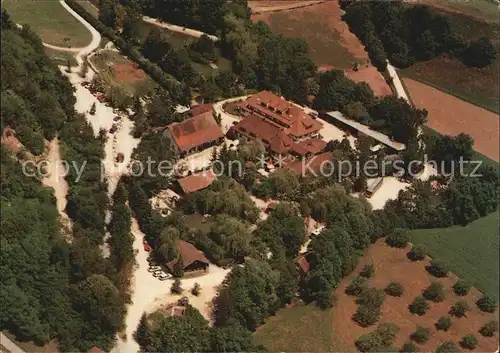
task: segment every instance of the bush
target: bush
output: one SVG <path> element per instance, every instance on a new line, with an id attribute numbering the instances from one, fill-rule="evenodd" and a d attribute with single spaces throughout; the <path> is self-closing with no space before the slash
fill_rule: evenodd
<path id="1" fill-rule="evenodd" d="M 175 279 L 171 287 L 171 293 L 174 294 L 180 294 L 184 291 L 183 290 L 181 286 L 181 282 L 179 278 Z"/>
<path id="2" fill-rule="evenodd" d="M 408 230 L 400 228 L 395 228 L 391 234 L 386 238 L 386 242 L 389 246 L 397 248 L 404 248 L 407 244 L 409 240 L 409 235 Z"/>
<path id="3" fill-rule="evenodd" d="M 436 302 L 441 302 L 444 300 L 445 296 L 444 288 L 442 284 L 437 282 L 432 282 L 423 292 L 423 296 L 428 300 L 430 300 Z"/>
<path id="4" fill-rule="evenodd" d="M 470 310 L 470 308 L 467 302 L 462 300 L 458 301 L 451 307 L 450 314 L 454 316 L 459 318 L 465 316 L 466 312 Z"/>
<path id="5" fill-rule="evenodd" d="M 412 248 L 408 254 L 408 258 L 413 261 L 420 261 L 424 259 L 426 254 L 427 254 L 427 248 L 423 245 L 413 245 Z"/>
<path id="6" fill-rule="evenodd" d="M 372 264 L 368 264 L 364 266 L 360 274 L 360 276 L 368 279 L 373 277 L 375 272 L 374 267 Z"/>
<path id="7" fill-rule="evenodd" d="M 460 353 L 460 351 L 454 342 L 450 341 L 446 341 L 436 348 L 436 353 Z"/>
<path id="8" fill-rule="evenodd" d="M 488 322 L 479 330 L 480 334 L 486 337 L 492 337 L 498 332 L 499 326 L 498 321 L 492 320 Z"/>
<path id="9" fill-rule="evenodd" d="M 432 260 L 430 264 L 427 268 L 428 272 L 435 276 L 436 277 L 446 277 L 449 271 L 449 270 L 445 263 L 439 260 Z"/>
<path id="10" fill-rule="evenodd" d="M 397 282 L 391 282 L 385 287 L 384 291 L 389 295 L 391 296 L 400 297 L 404 292 L 404 290 L 403 285 Z"/>
<path id="11" fill-rule="evenodd" d="M 421 296 L 417 296 L 417 298 L 416 296 L 411 304 L 410 303 L 409 309 L 411 313 L 416 314 L 420 316 L 425 314 L 428 310 L 430 307 L 425 298 Z"/>
<path id="12" fill-rule="evenodd" d="M 361 352 L 373 352 L 377 351 L 382 352 L 388 352 L 388 347 L 392 345 L 396 335 L 399 332 L 399 328 L 395 325 L 391 323 L 385 323 L 378 326 L 376 330 L 370 333 L 364 334 L 357 339 L 355 343 L 357 349 Z"/>
<path id="13" fill-rule="evenodd" d="M 380 316 L 380 308 L 360 305 L 357 310 L 353 316 L 352 319 L 362 327 L 366 327 L 370 326 L 374 324 L 379 320 Z"/>
<path id="14" fill-rule="evenodd" d="M 358 277 L 351 281 L 351 282 L 348 286 L 345 291 L 346 294 L 354 296 L 358 296 L 359 295 L 368 288 L 367 286 L 367 282 L 366 278 L 360 277 Z"/>
<path id="15" fill-rule="evenodd" d="M 404 343 L 399 352 L 402 353 L 410 353 L 417 352 L 418 350 L 418 348 L 413 342 L 409 341 Z"/>
<path id="16" fill-rule="evenodd" d="M 479 299 L 476 303 L 480 310 L 482 311 L 491 313 L 495 312 L 497 305 L 496 301 L 492 298 L 487 296 L 488 295 L 484 295 L 483 297 Z"/>
<path id="17" fill-rule="evenodd" d="M 478 342 L 477 338 L 473 335 L 471 334 L 467 334 L 469 335 L 464 336 L 460 342 L 460 345 L 464 348 L 471 350 L 477 347 Z"/>
<path id="18" fill-rule="evenodd" d="M 440 317 L 435 325 L 437 330 L 448 331 L 448 330 L 451 326 L 452 322 L 451 318 L 448 316 L 444 316 Z"/>
<path id="19" fill-rule="evenodd" d="M 460 296 L 464 296 L 467 295 L 471 287 L 469 283 L 464 280 L 460 279 L 454 284 L 453 289 L 455 294 Z"/>
<path id="20" fill-rule="evenodd" d="M 382 305 L 385 298 L 385 295 L 383 291 L 379 289 L 373 288 L 369 288 L 364 291 L 360 294 L 356 300 L 357 305 L 367 306 L 375 308 L 380 308 L 381 304 Z"/>
<path id="21" fill-rule="evenodd" d="M 422 343 L 426 342 L 429 338 L 430 330 L 421 326 L 417 326 L 416 330 L 415 332 L 411 334 L 410 338 L 416 342 L 418 343 Z"/>

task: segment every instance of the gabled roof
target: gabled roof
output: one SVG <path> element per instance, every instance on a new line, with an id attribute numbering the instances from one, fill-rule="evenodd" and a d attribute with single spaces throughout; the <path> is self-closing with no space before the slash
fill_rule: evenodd
<path id="1" fill-rule="evenodd" d="M 206 188 L 211 185 L 216 178 L 216 176 L 211 169 L 210 170 L 199 172 L 180 179 L 178 181 L 179 184 L 184 193 L 186 194 L 198 191 Z"/>
<path id="2" fill-rule="evenodd" d="M 192 117 L 208 112 L 210 112 L 214 109 L 213 108 L 212 104 L 200 104 L 202 105 L 197 105 L 192 107 L 188 112 L 188 114 Z"/>
<path id="3" fill-rule="evenodd" d="M 209 264 L 209 260 L 204 256 L 205 255 L 192 244 L 182 240 L 176 240 L 175 245 L 177 249 L 179 255 L 177 259 L 171 261 L 166 264 L 170 271 L 172 271 L 179 258 L 182 258 L 182 261 L 185 268 L 197 261 L 204 263 Z"/>
<path id="4" fill-rule="evenodd" d="M 175 143 L 181 151 L 186 151 L 193 148 L 215 141 L 225 136 L 216 122 L 211 111 L 209 111 L 190 118 L 180 123 L 176 123 L 172 124 L 167 127 Z"/>
<path id="5" fill-rule="evenodd" d="M 326 147 L 327 146 L 327 142 L 321 139 L 317 138 L 311 138 L 309 139 L 301 142 L 298 144 L 309 152 L 313 154 L 316 154 L 323 151 Z"/>
<path id="6" fill-rule="evenodd" d="M 296 262 L 297 264 L 303 272 L 305 274 L 307 274 L 309 272 L 310 268 L 310 264 L 307 260 L 305 255 L 300 255 Z"/>

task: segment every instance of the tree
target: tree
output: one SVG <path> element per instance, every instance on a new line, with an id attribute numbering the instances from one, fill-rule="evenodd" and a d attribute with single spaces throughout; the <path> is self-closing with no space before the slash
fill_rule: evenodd
<path id="1" fill-rule="evenodd" d="M 191 291 L 192 294 L 196 296 L 198 296 L 200 294 L 201 290 L 201 286 L 197 283 L 195 283 Z"/>
<path id="2" fill-rule="evenodd" d="M 360 273 L 360 276 L 366 278 L 372 278 L 375 272 L 375 270 L 373 264 L 368 264 L 366 265 L 365 265 Z"/>
<path id="3" fill-rule="evenodd" d="M 151 330 L 148 323 L 146 314 L 144 312 L 139 322 L 137 329 L 134 333 L 134 339 L 138 342 L 141 347 L 148 347 L 151 341 Z"/>
<path id="4" fill-rule="evenodd" d="M 433 259 L 430 264 L 427 268 L 428 272 L 435 276 L 436 277 L 445 277 L 447 276 L 449 271 L 447 266 L 443 261 L 439 260 Z"/>
<path id="5" fill-rule="evenodd" d="M 423 292 L 423 296 L 428 300 L 430 300 L 436 302 L 442 302 L 445 298 L 444 286 L 441 283 L 437 282 L 432 282 Z"/>
<path id="6" fill-rule="evenodd" d="M 413 261 L 420 261 L 424 259 L 427 253 L 427 248 L 423 245 L 413 245 L 409 253 L 408 254 L 408 258 L 412 260 Z"/>
<path id="7" fill-rule="evenodd" d="M 385 295 L 383 290 L 374 288 L 369 288 L 361 293 L 356 299 L 356 303 L 359 305 L 372 307 L 376 308 L 380 308 L 385 298 Z"/>
<path id="8" fill-rule="evenodd" d="M 171 287 L 171 293 L 174 294 L 180 294 L 183 292 L 183 288 L 181 286 L 181 282 L 179 278 L 176 278 L 173 283 Z"/>
<path id="9" fill-rule="evenodd" d="M 462 279 L 460 279 L 454 284 L 453 289 L 455 294 L 460 296 L 464 296 L 467 295 L 471 287 L 471 285 L 466 281 Z"/>
<path id="10" fill-rule="evenodd" d="M 184 274 L 184 265 L 183 260 L 181 255 L 179 255 L 174 265 L 172 275 L 177 278 L 181 278 Z"/>
<path id="11" fill-rule="evenodd" d="M 490 39 L 486 37 L 483 37 L 471 42 L 466 50 L 464 51 L 462 60 L 467 66 L 471 66 L 481 68 L 485 67 L 489 65 L 495 60 L 497 53 L 495 48 L 492 43 Z"/>
<path id="12" fill-rule="evenodd" d="M 365 334 L 364 334 L 357 339 L 355 343 L 356 346 L 360 352 L 379 352 L 388 351 L 388 347 L 390 347 L 393 343 L 397 333 L 399 332 L 399 327 L 394 324 L 390 323 L 385 323 L 379 325 L 375 331 Z"/>
<path id="13" fill-rule="evenodd" d="M 435 325 L 438 330 L 447 331 L 451 327 L 452 323 L 452 321 L 450 317 L 448 316 L 444 316 L 440 317 Z"/>
<path id="14" fill-rule="evenodd" d="M 375 324 L 379 320 L 380 316 L 380 307 L 375 307 L 364 305 L 360 305 L 357 310 L 352 317 L 353 321 L 357 322 L 361 327 L 367 327 Z"/>
<path id="15" fill-rule="evenodd" d="M 453 341 L 447 341 L 443 343 L 436 348 L 436 353 L 460 353 L 460 351 Z"/>
<path id="16" fill-rule="evenodd" d="M 483 295 L 476 303 L 480 310 L 486 312 L 492 313 L 496 311 L 497 305 L 496 301 L 492 298 L 486 295 Z"/>
<path id="17" fill-rule="evenodd" d="M 358 296 L 368 288 L 367 282 L 366 278 L 362 277 L 356 277 L 356 278 L 352 280 L 350 284 L 346 287 L 346 294 L 354 296 Z"/>
<path id="18" fill-rule="evenodd" d="M 404 293 L 404 289 L 402 285 L 398 282 L 390 282 L 386 287 L 384 290 L 387 294 L 392 296 L 399 297 Z"/>
<path id="19" fill-rule="evenodd" d="M 417 326 L 416 331 L 414 332 L 410 335 L 411 339 L 418 343 L 425 343 L 429 338 L 430 330 L 421 326 Z"/>
<path id="20" fill-rule="evenodd" d="M 467 334 L 469 335 L 464 336 L 460 342 L 460 345 L 464 348 L 471 350 L 477 347 L 478 342 L 477 338 L 473 335 L 471 334 Z"/>
<path id="21" fill-rule="evenodd" d="M 493 337 L 498 331 L 498 326 L 499 328 L 498 321 L 492 320 L 490 321 L 488 321 L 484 326 L 483 325 L 479 331 L 481 334 L 482 335 L 486 337 Z"/>
<path id="22" fill-rule="evenodd" d="M 399 228 L 395 228 L 391 234 L 386 238 L 386 243 L 392 247 L 399 248 L 405 248 L 409 240 L 409 234 L 407 230 L 405 229 Z"/>
<path id="23" fill-rule="evenodd" d="M 417 296 L 410 305 L 409 308 L 411 313 L 416 314 L 420 316 L 424 315 L 428 310 L 430 307 L 425 298 L 421 296 Z"/>
<path id="24" fill-rule="evenodd" d="M 116 29 L 117 25 L 117 21 L 118 21 L 116 8 L 117 4 L 115 0 L 104 0 L 99 2 L 99 21 L 103 23 L 104 25 L 113 29 Z"/>
<path id="25" fill-rule="evenodd" d="M 264 351 L 263 347 L 255 346 L 251 332 L 237 323 L 231 323 L 231 324 L 212 329 L 211 334 L 211 351 L 214 352 L 256 352 L 260 352 Z"/>
<path id="26" fill-rule="evenodd" d="M 71 63 L 70 59 L 67 60 L 66 71 L 67 73 L 71 73 L 72 71 L 71 67 Z"/>
<path id="27" fill-rule="evenodd" d="M 450 314 L 458 318 L 465 316 L 467 312 L 468 310 L 469 312 L 470 308 L 467 302 L 463 300 L 459 300 L 452 306 L 450 310 Z"/>
<path id="28" fill-rule="evenodd" d="M 94 102 L 91 107 L 90 111 L 89 112 L 90 115 L 95 115 L 96 109 L 96 103 Z"/>
<path id="29" fill-rule="evenodd" d="M 400 350 L 400 353 L 409 353 L 418 352 L 418 348 L 413 342 L 409 341 L 404 343 Z"/>

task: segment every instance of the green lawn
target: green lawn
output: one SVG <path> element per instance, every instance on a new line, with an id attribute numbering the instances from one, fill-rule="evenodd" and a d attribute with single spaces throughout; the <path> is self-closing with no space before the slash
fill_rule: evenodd
<path id="1" fill-rule="evenodd" d="M 463 13 L 485 21 L 499 23 L 499 12 L 498 5 L 488 0 L 455 1 L 445 0 L 433 0 L 428 2 L 429 4 L 434 3 L 438 6 L 442 6 L 447 9 L 452 10 L 458 11 Z"/>
<path id="2" fill-rule="evenodd" d="M 45 47 L 44 50 L 47 55 L 48 56 L 58 65 L 68 66 L 67 65 L 69 60 L 71 66 L 77 66 L 77 63 L 73 53 L 69 52 L 61 51 L 56 50 Z"/>
<path id="3" fill-rule="evenodd" d="M 41 38 L 45 43 L 63 47 L 83 47 L 87 45 L 91 42 L 91 33 L 75 18 L 65 9 L 61 5 L 57 0 L 40 1 L 28 0 L 2 0 L 2 7 L 6 9 L 16 23 L 23 25 L 28 24 Z"/>
<path id="4" fill-rule="evenodd" d="M 498 211 L 473 222 L 465 227 L 453 227 L 441 229 L 412 230 L 412 242 L 416 244 L 424 244 L 428 248 L 430 256 L 443 260 L 448 264 L 452 272 L 471 283 L 477 288 L 494 297 L 499 299 L 499 285 L 498 281 L 499 275 L 499 223 L 500 219 Z"/>
<path id="5" fill-rule="evenodd" d="M 194 214 L 186 215 L 185 218 L 185 222 L 188 227 L 192 229 L 197 229 L 201 230 L 205 234 L 209 232 L 212 224 L 213 224 L 213 222 L 210 218 L 206 218 L 201 215 L 202 214 L 196 213 Z"/>
<path id="6" fill-rule="evenodd" d="M 339 343 L 336 337 L 332 321 L 332 309 L 328 310 L 322 310 L 311 304 L 312 305 L 301 305 L 291 308 L 287 308 L 279 310 L 276 316 L 270 317 L 264 325 L 258 328 L 254 336 L 256 342 L 265 346 L 269 352 L 337 352 L 346 351 Z"/>

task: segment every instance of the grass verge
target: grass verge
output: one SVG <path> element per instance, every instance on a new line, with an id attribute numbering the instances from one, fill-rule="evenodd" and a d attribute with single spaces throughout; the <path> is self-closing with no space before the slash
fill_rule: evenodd
<path id="1" fill-rule="evenodd" d="M 451 271 L 472 284 L 477 288 L 499 300 L 499 285 L 498 281 L 499 271 L 499 226 L 500 218 L 499 213 L 495 212 L 475 221 L 464 227 L 453 227 L 442 229 L 425 229 L 412 231 L 411 237 L 413 244 L 424 244 L 427 248 L 431 257 L 445 261 L 449 266 Z"/>
<path id="2" fill-rule="evenodd" d="M 282 309 L 274 316 L 269 318 L 264 325 L 258 328 L 254 336 L 257 343 L 264 345 L 269 352 L 335 352 L 345 351 L 336 338 L 332 320 L 332 310 L 322 310 L 312 304 L 308 305 L 300 304 L 294 307 Z"/>
<path id="3" fill-rule="evenodd" d="M 14 0 L 2 0 L 2 7 L 6 9 L 16 23 L 23 25 L 27 24 L 41 37 L 42 41 L 56 46 L 67 47 L 84 47 L 90 43 L 92 38 L 90 31 L 74 17 L 56 0 L 48 1 Z"/>
<path id="4" fill-rule="evenodd" d="M 67 66 L 69 60 L 70 65 L 72 66 L 76 66 L 78 65 L 74 55 L 70 52 L 60 51 L 52 49 L 45 47 L 44 50 L 47 55 L 48 56 L 58 65 Z"/>

